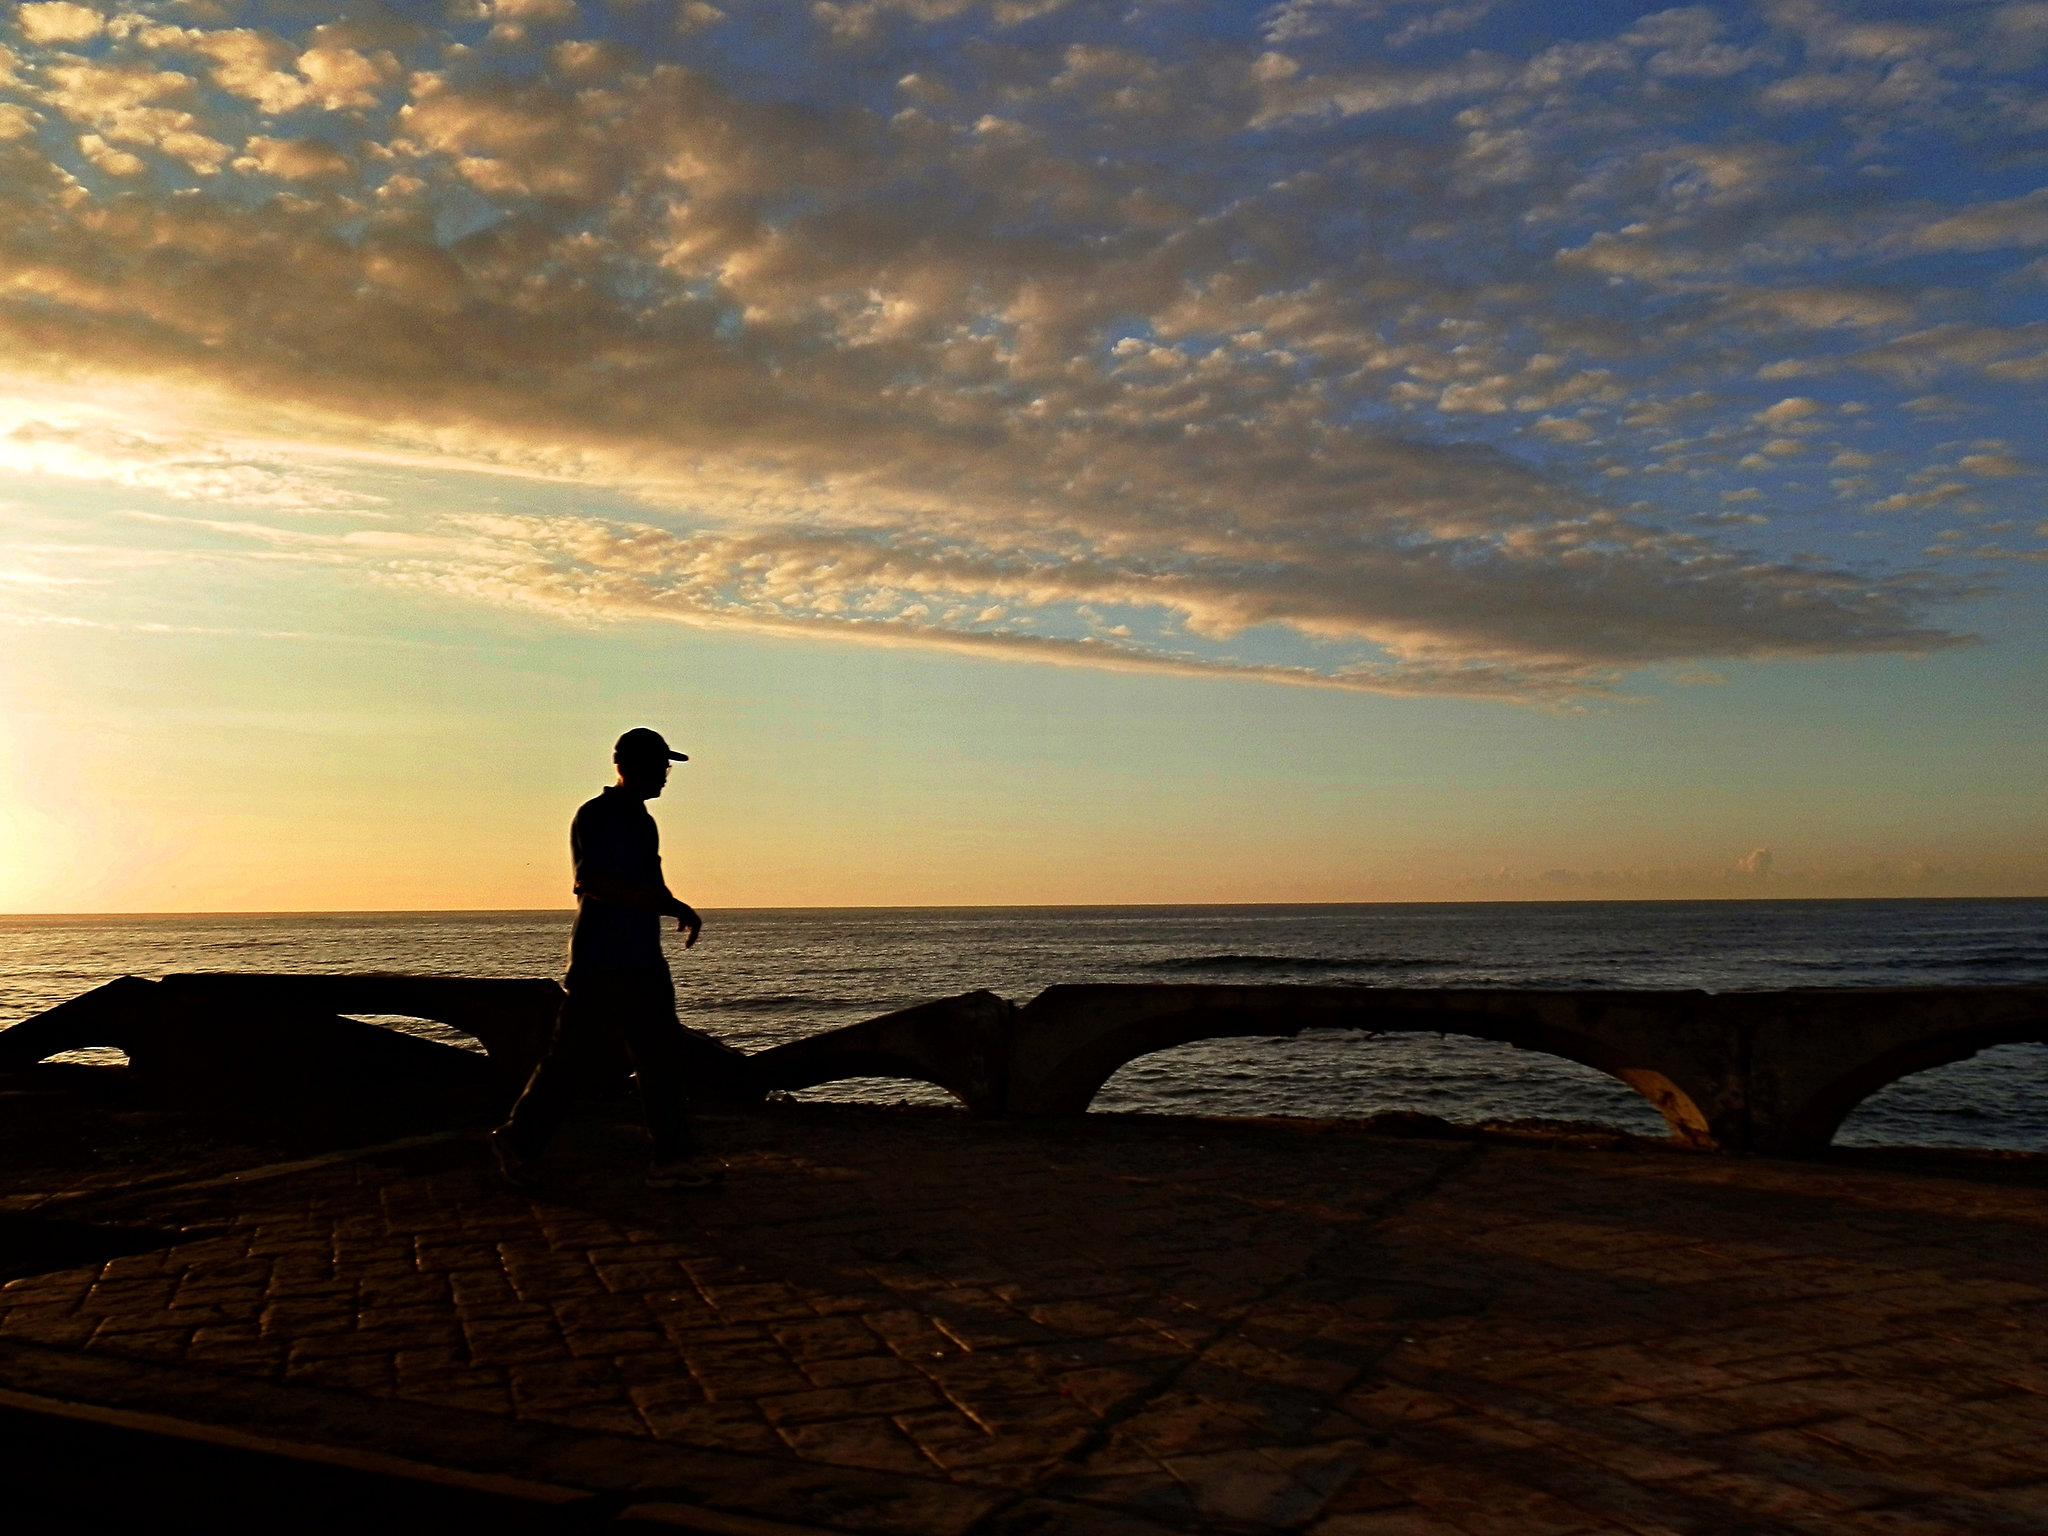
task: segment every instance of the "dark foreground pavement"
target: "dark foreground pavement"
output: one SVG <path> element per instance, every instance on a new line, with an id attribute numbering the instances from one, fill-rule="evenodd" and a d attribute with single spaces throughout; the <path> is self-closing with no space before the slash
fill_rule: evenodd
<path id="1" fill-rule="evenodd" d="M 640 1158 L 623 1129 L 592 1123 L 566 1139 L 549 1186 L 530 1198 L 500 1186 L 474 1137 L 426 1138 L 366 1154 L 244 1172 L 141 1170 L 81 1182 L 15 1173 L 0 1204 L 0 1298 L 0 1468 L 15 1529 L 679 1529 L 753 1536 L 825 1531 L 933 1536 L 1307 1530 L 1323 1536 L 1562 1536 L 1566 1533 L 2038 1533 L 2048 1529 L 2047 1171 L 2039 1160 L 1871 1158 L 1800 1164 L 1498 1141 L 1400 1139 L 1346 1126 L 1097 1117 L 1056 1125 L 981 1123 L 950 1114 L 774 1106 L 707 1126 L 733 1173 L 720 1192 L 658 1195 L 637 1187 Z"/>

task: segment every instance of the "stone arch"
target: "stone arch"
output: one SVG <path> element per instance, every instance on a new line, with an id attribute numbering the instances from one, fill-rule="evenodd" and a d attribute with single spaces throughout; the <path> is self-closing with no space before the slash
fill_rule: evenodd
<path id="1" fill-rule="evenodd" d="M 1782 1151 L 1810 1154 L 1825 1149 L 1855 1108 L 1887 1086 L 1917 1074 L 1961 1062 L 1997 1046 L 2019 1044 L 2048 1044 L 2048 1013 L 2028 1023 L 2006 1023 L 1959 1029 L 1898 1044 L 1852 1067 L 1806 1096 L 1786 1121 Z"/>
<path id="2" fill-rule="evenodd" d="M 1675 1049 L 1669 1027 L 1674 1015 L 1696 1013 L 1707 999 L 1700 993 L 1554 993 L 1265 986 L 1103 986 L 1051 988 L 1019 1012 L 1011 1057 L 1008 1110 L 1028 1117 L 1081 1115 L 1106 1081 L 1125 1064 L 1162 1050 L 1203 1040 L 1236 1037 L 1292 1038 L 1308 1027 L 1391 1033 L 1440 1032 L 1496 1041 L 1570 1060 L 1615 1078 L 1650 1102 L 1680 1139 L 1700 1146 L 1729 1146 L 1727 1062 L 1688 1062 L 1683 1040 Z"/>
<path id="3" fill-rule="evenodd" d="M 331 1000 L 318 990 L 323 977 L 226 976 L 120 978 L 0 1033 L 0 1071 L 34 1065 L 56 1052 L 101 1046 L 121 1050 L 141 1085 L 164 1101 L 209 1114 L 256 1118 L 291 1135 L 312 1127 L 409 1125 L 486 1120 L 507 1102 L 501 1063 L 419 1037 L 365 1023 L 328 1010 L 336 1002 L 368 1012 L 435 1018 L 443 1010 L 418 996 L 350 995 L 345 977 Z"/>
<path id="4" fill-rule="evenodd" d="M 1680 1139 L 1704 1147 L 1740 1147 L 1741 1088 L 1719 1027 L 1673 1030 L 1703 1012 L 1709 999 L 1697 992 L 1625 993 L 1134 984 L 1055 986 L 1021 1009 L 986 991 L 924 1004 L 773 1048 L 748 1059 L 758 1089 L 803 1089 L 854 1076 L 918 1080 L 944 1088 L 977 1114 L 1046 1118 L 1079 1116 L 1117 1069 L 1154 1052 L 1203 1040 L 1236 1037 L 1291 1038 L 1308 1028 L 1461 1034 L 1552 1055 L 1609 1075 L 1648 1100 Z"/>
<path id="5" fill-rule="evenodd" d="M 561 1003 L 561 989 L 547 978 L 475 978 L 373 973 L 304 976 L 230 973 L 168 974 L 163 981 L 161 1006 L 215 1019 L 279 1017 L 344 1017 L 361 1014 L 409 1017 L 434 1021 L 470 1036 L 481 1044 L 502 1084 L 515 1094 L 540 1056 Z"/>
<path id="6" fill-rule="evenodd" d="M 1287 1038 L 1309 1028 L 1458 1034 L 1552 1055 L 1610 1075 L 1652 1103 L 1680 1139 L 1703 1147 L 1793 1156 L 1821 1151 L 1853 1108 L 1885 1085 L 2004 1044 L 2048 1043 L 2048 986 L 1799 989 L 1711 995 L 1695 991 L 1565 991 L 1136 984 L 1052 987 L 1021 1009 L 986 991 L 938 1000 L 748 1056 L 692 1031 L 692 1066 L 707 1102 L 746 1104 L 768 1089 L 809 1087 L 858 1075 L 920 1080 L 948 1091 L 979 1115 L 1077 1116 L 1125 1063 L 1177 1045 L 1233 1036 Z M 426 1091 L 443 1109 L 465 1095 L 496 1103 L 522 1080 L 562 998 L 554 981 L 447 977 L 200 975 L 119 979 L 0 1032 L 0 1071 L 26 1069 L 54 1053 L 92 1045 L 122 1049 L 140 1075 L 208 1097 L 335 1098 L 340 1075 L 354 1074 L 366 1093 Z M 489 1059 L 355 1021 L 341 1011 L 438 1019 L 481 1040 Z"/>
<path id="7" fill-rule="evenodd" d="M 0 1031 L 0 1071 L 25 1069 L 53 1055 L 86 1048 L 119 1049 L 133 1061 L 138 1039 L 137 1020 L 147 1018 L 159 984 L 136 977 L 120 977 Z"/>
<path id="8" fill-rule="evenodd" d="M 858 1076 L 925 1082 L 945 1090 L 978 1115 L 1000 1115 L 1007 1107 L 1008 1057 L 1012 1028 L 1019 1010 L 992 992 L 978 991 L 919 1005 L 772 1048 L 745 1059 L 753 1091 L 799 1090 Z"/>

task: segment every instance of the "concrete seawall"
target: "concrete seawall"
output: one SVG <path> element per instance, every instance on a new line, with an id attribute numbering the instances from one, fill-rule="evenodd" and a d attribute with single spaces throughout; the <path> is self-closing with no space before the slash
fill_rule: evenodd
<path id="1" fill-rule="evenodd" d="M 1460 1034 L 1566 1058 L 1616 1077 L 1657 1107 L 1678 1139 L 1702 1149 L 1793 1156 L 1821 1151 L 1856 1105 L 1891 1082 L 2007 1043 L 2048 1042 L 2048 987 L 1825 989 L 1744 992 L 1459 990 L 1298 986 L 1089 985 L 1052 987 L 1021 1007 L 984 990 L 935 1001 L 745 1056 L 699 1034 L 693 1044 L 707 1101 L 739 1106 L 771 1092 L 875 1075 L 937 1084 L 981 1116 L 1048 1120 L 1080 1115 L 1116 1070 L 1141 1056 L 1199 1040 L 1290 1036 L 1312 1029 Z M 56 1053 L 95 1045 L 122 1048 L 139 1071 L 190 1082 L 195 1092 L 317 1091 L 351 1072 L 359 1084 L 422 1082 L 488 1099 L 524 1080 L 561 998 L 554 981 L 382 975 L 310 976 L 195 974 L 113 982 L 0 1034 L 0 1070 L 23 1068 Z M 472 1035 L 486 1048 L 490 1071 L 452 1051 L 342 1017 L 363 1012 L 435 1019 Z"/>

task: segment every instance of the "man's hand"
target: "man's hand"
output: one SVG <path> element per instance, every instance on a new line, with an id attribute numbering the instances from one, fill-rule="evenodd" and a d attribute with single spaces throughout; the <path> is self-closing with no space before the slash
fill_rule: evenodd
<path id="1" fill-rule="evenodd" d="M 678 932 L 686 932 L 685 948 L 691 948 L 697 943 L 702 931 L 702 919 L 688 904 L 678 901 L 675 909 L 678 925 Z"/>

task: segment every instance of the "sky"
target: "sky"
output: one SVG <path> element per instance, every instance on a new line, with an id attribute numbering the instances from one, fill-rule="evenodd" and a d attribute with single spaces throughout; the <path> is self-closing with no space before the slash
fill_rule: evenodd
<path id="1" fill-rule="evenodd" d="M 1122 0 L 454 0 L 432 6 L 41 1 L 0 20 L 0 911 L 350 910 L 567 905 L 566 823 L 627 725 L 655 726 L 691 756 L 658 806 L 672 886 L 700 906 L 2048 894 L 2048 416 L 2048 2 L 1783 0 L 1670 8 L 1592 0 Z"/>

